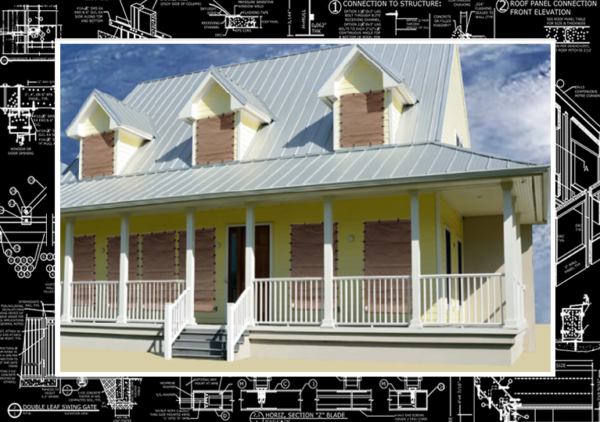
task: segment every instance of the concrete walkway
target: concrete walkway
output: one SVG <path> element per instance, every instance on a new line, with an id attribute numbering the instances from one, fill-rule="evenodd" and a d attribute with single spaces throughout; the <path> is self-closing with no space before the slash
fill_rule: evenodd
<path id="1" fill-rule="evenodd" d="M 466 373 L 497 372 L 549 372 L 552 366 L 551 357 L 551 325 L 536 325 L 537 350 L 533 353 L 523 353 L 513 366 L 476 365 L 426 364 L 379 362 L 324 361 L 316 360 L 261 359 L 251 358 L 229 363 L 225 361 L 175 358 L 167 362 L 162 356 L 150 353 L 61 347 L 60 371 L 63 376 L 68 376 L 68 372 L 84 373 L 97 372 L 121 372 L 125 374 L 147 372 L 180 372 L 184 373 L 197 372 L 278 372 L 286 373 L 299 372 L 386 372 L 414 372 L 418 373 L 437 372 L 462 372 Z"/>

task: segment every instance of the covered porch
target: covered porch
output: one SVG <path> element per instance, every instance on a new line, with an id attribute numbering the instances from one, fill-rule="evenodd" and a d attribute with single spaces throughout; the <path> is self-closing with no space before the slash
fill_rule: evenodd
<path id="1" fill-rule="evenodd" d="M 431 336 L 471 332 L 473 336 L 502 335 L 519 336 L 527 327 L 527 315 L 533 315 L 533 279 L 523 265 L 530 258 L 523 249 L 522 227 L 528 228 L 529 243 L 532 225 L 541 213 L 531 207 L 533 191 L 521 188 L 522 179 L 497 178 L 418 186 L 415 190 L 384 186 L 323 194 L 314 192 L 251 200 L 188 202 L 185 207 L 159 206 L 121 210 L 118 214 L 102 210 L 63 216 L 63 240 L 62 326 L 129 326 L 143 324 L 162 328 L 164 357 L 170 358 L 171 347 L 185 328 L 211 323 L 226 331 L 228 360 L 235 359 L 235 345 L 248 330 L 259 337 L 313 333 L 342 335 L 372 333 L 390 337 L 390 333 Z M 77 270 L 76 238 L 94 233 L 94 267 L 102 255 L 108 263 L 106 271 Z M 214 271 L 214 292 L 206 285 L 207 272 Z M 164 258 L 173 247 L 175 262 Z M 214 249 L 198 248 L 198 243 L 214 245 Z M 109 228 L 95 229 L 103 219 Z M 138 265 L 144 268 L 143 276 L 133 268 Z M 138 248 L 139 256 L 132 258 L 132 249 Z M 173 265 L 174 271 L 159 271 Z"/>

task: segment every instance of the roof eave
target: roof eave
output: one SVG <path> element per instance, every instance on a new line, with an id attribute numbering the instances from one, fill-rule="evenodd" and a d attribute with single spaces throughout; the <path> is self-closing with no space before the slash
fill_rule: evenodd
<path id="1" fill-rule="evenodd" d="M 339 191 L 351 189 L 370 188 L 380 186 L 404 186 L 429 184 L 480 179 L 499 178 L 508 178 L 540 175 L 544 177 L 547 184 L 550 165 L 537 165 L 537 166 L 491 169 L 467 172 L 426 175 L 385 179 L 378 179 L 365 181 L 338 183 L 318 184 L 237 192 L 225 192 L 210 194 L 203 194 L 164 198 L 154 198 L 132 201 L 125 201 L 108 204 L 97 204 L 68 208 L 61 208 L 61 215 L 66 216 L 101 210 L 120 210 L 124 208 L 132 208 L 157 205 L 176 204 L 206 200 L 235 198 L 256 199 L 256 197 L 283 194 L 298 194 L 322 191 Z M 547 205 L 544 201 L 547 215 Z"/>

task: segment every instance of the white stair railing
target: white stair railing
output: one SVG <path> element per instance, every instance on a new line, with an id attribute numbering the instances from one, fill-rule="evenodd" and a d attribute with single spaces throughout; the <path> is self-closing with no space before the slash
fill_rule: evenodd
<path id="1" fill-rule="evenodd" d="M 252 288 L 247 288 L 239 297 L 235 303 L 228 303 L 227 308 L 227 361 L 230 362 L 234 360 L 234 355 L 235 345 L 251 322 L 252 310 Z"/>
<path id="2" fill-rule="evenodd" d="M 172 359 L 172 346 L 185 327 L 188 321 L 188 297 L 191 293 L 191 289 L 187 288 L 173 303 L 166 303 L 165 306 L 164 342 L 164 355 L 167 360 Z"/>

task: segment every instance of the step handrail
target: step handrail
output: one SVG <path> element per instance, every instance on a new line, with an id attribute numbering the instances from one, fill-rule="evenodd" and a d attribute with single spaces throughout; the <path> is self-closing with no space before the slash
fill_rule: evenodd
<path id="1" fill-rule="evenodd" d="M 188 320 L 188 312 L 189 300 L 187 300 L 188 295 L 191 294 L 191 288 L 186 288 L 173 303 L 166 303 L 165 306 L 164 342 L 164 355 L 167 360 L 172 359 L 172 346 L 187 324 Z"/>
<path id="2" fill-rule="evenodd" d="M 236 344 L 251 323 L 252 307 L 252 294 L 251 288 L 246 288 L 235 303 L 228 303 L 227 308 L 227 361 L 230 362 L 234 360 L 234 350 Z"/>

